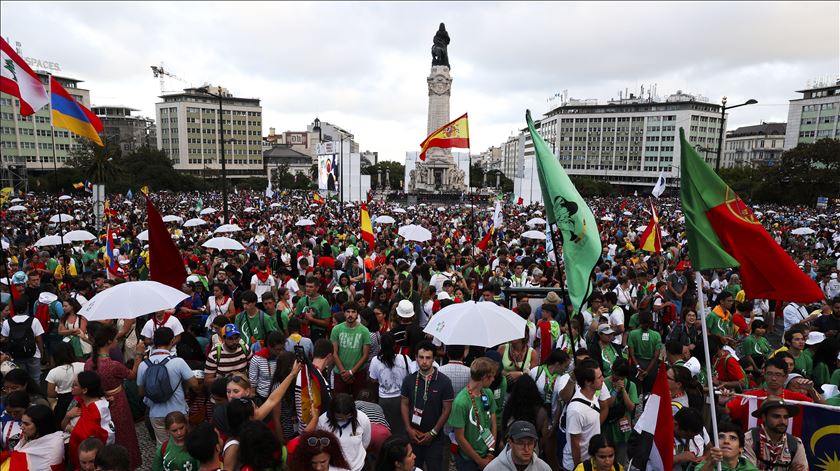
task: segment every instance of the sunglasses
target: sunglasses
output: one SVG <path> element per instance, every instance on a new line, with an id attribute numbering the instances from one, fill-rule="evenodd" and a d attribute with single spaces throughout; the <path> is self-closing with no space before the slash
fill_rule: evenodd
<path id="1" fill-rule="evenodd" d="M 330 445 L 330 439 L 326 437 L 309 437 L 307 441 L 308 445 L 313 447 L 317 446 L 326 447 Z"/>
<path id="2" fill-rule="evenodd" d="M 233 382 L 238 384 L 241 383 L 245 383 L 246 379 L 240 376 L 233 375 L 226 378 L 229 382 Z"/>

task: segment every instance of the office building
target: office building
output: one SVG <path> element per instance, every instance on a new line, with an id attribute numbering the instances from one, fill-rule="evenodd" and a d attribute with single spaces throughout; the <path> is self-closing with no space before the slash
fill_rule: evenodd
<path id="1" fill-rule="evenodd" d="M 214 177 L 220 175 L 221 165 L 221 143 L 219 139 L 219 125 L 223 127 L 227 178 L 263 177 L 266 171 L 263 161 L 262 110 L 259 98 L 244 98 L 235 96 L 223 87 L 208 87 L 208 91 L 215 95 L 222 95 L 222 120 L 219 119 L 219 98 L 204 93 L 197 88 L 188 88 L 180 92 L 161 96 L 162 102 L 156 103 L 156 118 L 158 125 L 157 146 L 169 156 L 176 170 L 204 177 Z"/>
<path id="2" fill-rule="evenodd" d="M 840 139 L 840 129 L 838 125 L 840 110 L 840 78 L 834 81 L 818 80 L 811 83 L 804 89 L 796 92 L 803 94 L 801 98 L 790 100 L 784 147 L 785 151 L 795 147 L 801 143 L 812 143 L 820 139 L 827 138 Z"/>
<path id="3" fill-rule="evenodd" d="M 775 165 L 780 161 L 785 139 L 786 123 L 762 123 L 758 125 L 741 127 L 726 133 L 721 168 L 732 167 L 770 165 Z"/>
<path id="4" fill-rule="evenodd" d="M 143 146 L 156 147 L 156 129 L 153 119 L 140 116 L 133 116 L 132 113 L 139 110 L 125 106 L 92 106 L 91 111 L 99 117 L 104 127 L 102 135 L 103 139 L 117 143 L 124 154 L 131 153 Z"/>

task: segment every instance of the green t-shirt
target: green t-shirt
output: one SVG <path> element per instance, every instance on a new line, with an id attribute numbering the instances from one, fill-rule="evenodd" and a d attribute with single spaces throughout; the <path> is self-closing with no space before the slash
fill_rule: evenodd
<path id="1" fill-rule="evenodd" d="M 640 325 L 639 317 L 639 313 L 635 313 L 631 315 L 629 323 L 629 328 L 632 329 L 638 329 Z"/>
<path id="2" fill-rule="evenodd" d="M 628 338 L 628 344 L 633 350 L 636 359 L 649 360 L 653 359 L 661 347 L 662 343 L 660 334 L 653 330 L 644 331 L 640 329 L 630 331 Z"/>
<path id="3" fill-rule="evenodd" d="M 837 386 L 840 387 L 840 368 L 838 368 L 832 373 L 830 378 L 829 383 Z"/>
<path id="4" fill-rule="evenodd" d="M 81 260 L 84 266 L 88 266 L 91 262 L 95 262 L 97 258 L 97 253 L 96 251 L 92 252 L 86 251 L 82 254 Z"/>
<path id="5" fill-rule="evenodd" d="M 601 425 L 601 432 L 609 437 L 616 443 L 628 443 L 631 432 L 633 416 L 629 410 L 626 410 L 624 415 L 630 422 L 631 428 L 624 432 L 620 431 L 620 419 L 613 422 L 608 422 Z M 625 387 L 631 400 L 637 407 L 640 403 L 637 390 L 635 383 L 625 378 Z M 615 392 L 611 378 L 607 377 L 604 381 L 611 395 Z M 616 401 L 623 401 L 622 396 L 616 396 Z"/>
<path id="6" fill-rule="evenodd" d="M 482 389 L 482 395 L 471 399 L 468 388 L 463 388 L 456 396 L 452 405 L 452 410 L 447 423 L 450 427 L 463 429 L 465 438 L 479 456 L 486 457 L 489 452 L 487 445 L 482 438 L 482 431 L 486 429 L 487 433 L 492 433 L 491 424 L 491 414 L 495 415 L 497 411 L 496 402 L 493 392 L 488 388 Z M 467 454 L 461 451 L 461 456 L 466 459 L 470 459 Z M 472 407 L 474 401 L 476 408 Z"/>
<path id="7" fill-rule="evenodd" d="M 344 322 L 335 326 L 332 330 L 330 337 L 331 342 L 338 345 L 338 356 L 345 369 L 353 368 L 363 355 L 363 349 L 365 345 L 370 345 L 370 331 L 364 326 L 359 323 L 354 327 L 350 327 Z M 338 365 L 336 365 L 334 372 L 339 373 Z"/>
<path id="8" fill-rule="evenodd" d="M 299 299 L 295 307 L 295 314 L 301 316 L 306 308 L 311 307 L 314 311 L 314 318 L 321 320 L 331 319 L 331 311 L 329 303 L 324 296 L 320 295 L 313 301 L 306 295 Z M 319 333 L 324 335 L 327 329 L 320 326 L 312 325 L 311 330 L 312 334 Z"/>
<path id="9" fill-rule="evenodd" d="M 745 458 L 746 457 L 741 456 L 736 466 L 732 467 L 727 466 L 724 462 L 721 462 L 721 471 L 759 471 L 759 469 Z M 704 465 L 706 461 L 699 463 L 696 467 L 696 469 L 701 469 Z"/>
<path id="10" fill-rule="evenodd" d="M 804 376 L 809 377 L 810 379 L 813 369 L 813 358 L 812 354 L 809 350 L 805 350 L 800 353 L 800 355 L 794 359 L 795 368 L 803 372 Z"/>
<path id="11" fill-rule="evenodd" d="M 158 447 L 152 464 L 152 471 L 173 471 L 196 470 L 200 468 L 200 462 L 192 457 L 185 449 L 178 445 L 172 440 L 166 441 L 166 452 L 162 454 L 162 447 Z"/>
<path id="12" fill-rule="evenodd" d="M 269 332 L 279 330 L 276 320 L 271 316 L 266 315 L 263 311 L 259 311 L 254 317 L 250 317 L 247 313 L 243 311 L 235 318 L 235 324 L 241 333 L 241 337 L 249 346 L 258 341 L 265 340 Z"/>
<path id="13" fill-rule="evenodd" d="M 730 337 L 734 336 L 734 329 L 731 318 L 727 321 L 723 321 L 720 316 L 712 312 L 705 317 L 709 335 L 714 335 Z"/>
<path id="14" fill-rule="evenodd" d="M 742 347 L 742 353 L 744 356 L 759 355 L 766 358 L 772 351 L 772 347 L 770 345 L 768 340 L 764 337 L 757 337 L 753 335 L 748 335 L 744 340 Z"/>
<path id="15" fill-rule="evenodd" d="M 275 314 L 276 315 L 275 320 L 277 321 L 279 326 L 282 331 L 287 331 L 290 318 L 290 314 L 293 310 L 291 308 L 287 308 Z"/>

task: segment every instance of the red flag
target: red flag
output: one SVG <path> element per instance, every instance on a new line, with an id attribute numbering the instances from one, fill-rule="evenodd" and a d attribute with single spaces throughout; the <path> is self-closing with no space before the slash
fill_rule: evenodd
<path id="1" fill-rule="evenodd" d="M 186 279 L 187 274 L 178 249 L 171 237 L 159 213 L 148 196 L 146 198 L 147 220 L 149 236 L 149 255 L 150 279 L 167 285 L 180 290 Z"/>
<path id="2" fill-rule="evenodd" d="M 30 116 L 51 101 L 40 78 L 14 50 L 6 41 L 0 38 L 0 91 L 20 99 L 19 113 L 23 116 Z"/>
<path id="3" fill-rule="evenodd" d="M 495 231 L 495 228 L 491 226 L 490 230 L 487 233 L 476 246 L 478 249 L 483 251 L 486 250 L 493 235 Z"/>
<path id="4" fill-rule="evenodd" d="M 522 197 L 518 197 L 517 201 L 517 205 L 523 205 L 524 203 L 524 199 Z"/>

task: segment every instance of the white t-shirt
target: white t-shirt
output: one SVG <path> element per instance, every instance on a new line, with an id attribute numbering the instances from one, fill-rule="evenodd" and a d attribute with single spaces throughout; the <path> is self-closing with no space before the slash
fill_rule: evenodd
<path id="1" fill-rule="evenodd" d="M 40 322 L 33 317 L 31 327 L 33 333 L 36 338 L 44 334 L 43 328 Z M 0 336 L 8 338 L 10 334 L 10 328 L 8 319 L 3 321 L 2 328 L 0 328 Z M 26 322 L 30 316 L 26 315 L 19 315 L 12 316 L 13 321 L 16 323 Z M 36 347 L 33 358 L 41 358 L 40 350 Z"/>
<path id="2" fill-rule="evenodd" d="M 591 438 L 600 433 L 600 412 L 596 410 L 591 406 L 576 401 L 569 404 L 566 411 L 566 443 L 563 453 L 563 467 L 566 469 L 574 469 L 574 465 L 571 450 L 571 434 L 579 434 L 581 438 L 579 443 L 581 460 L 587 460 L 591 457 L 588 452 L 588 445 Z M 594 406 L 600 408 L 597 399 L 591 400 L 583 396 L 578 390 L 575 394 L 572 399 L 581 399 Z"/>
<path id="3" fill-rule="evenodd" d="M 171 329 L 176 337 L 184 332 L 182 325 L 178 319 L 174 316 L 170 316 L 167 320 L 161 327 L 167 327 Z M 141 337 L 151 339 L 153 339 L 156 328 L 154 323 L 155 319 L 153 318 L 148 320 L 141 331 Z M 176 346 L 172 346 L 171 353 L 176 354 Z"/>
<path id="4" fill-rule="evenodd" d="M 624 326 L 626 331 L 624 311 L 620 306 L 615 306 L 612 311 L 609 315 L 609 322 L 610 326 L 614 327 L 620 325 Z M 622 344 L 622 339 L 623 335 L 616 333 L 612 341 L 613 344 L 620 345 Z"/>
<path id="5" fill-rule="evenodd" d="M 809 316 L 808 310 L 804 307 L 796 303 L 790 303 L 783 309 L 784 323 L 784 331 L 789 330 L 793 326 Z"/>
<path id="6" fill-rule="evenodd" d="M 275 278 L 270 274 L 265 281 L 261 281 L 256 273 L 251 279 L 251 285 L 255 287 L 254 291 L 257 296 L 258 301 L 262 299 L 262 295 L 267 292 L 271 292 L 273 288 L 276 288 L 277 284 Z"/>
<path id="7" fill-rule="evenodd" d="M 288 291 L 287 296 L 287 301 L 291 301 L 293 297 L 297 295 L 297 294 L 300 289 L 298 284 L 294 278 L 290 278 L 287 282 L 281 284 L 281 287 L 285 287 Z"/>
<path id="8" fill-rule="evenodd" d="M 409 362 L 407 356 L 399 354 L 395 357 L 393 367 L 389 368 L 377 357 L 373 357 L 370 364 L 369 371 L 369 376 L 379 384 L 379 397 L 384 398 L 390 398 L 399 397 L 401 393 L 401 387 L 403 380 L 408 374 L 407 366 Z"/>
<path id="9" fill-rule="evenodd" d="M 338 439 L 343 453 L 346 460 L 350 467 L 350 471 L 360 471 L 364 468 L 366 456 L 366 450 L 370 443 L 371 439 L 371 423 L 368 417 L 363 411 L 356 410 L 358 425 L 354 434 L 350 424 L 343 428 L 333 429 L 329 424 L 326 413 L 322 414 L 318 420 L 317 429 L 332 432 Z"/>
<path id="10" fill-rule="evenodd" d="M 45 378 L 48 383 L 55 385 L 56 393 L 61 394 L 71 393 L 72 385 L 78 374 L 84 370 L 84 363 L 80 362 L 76 362 L 68 365 L 58 366 L 50 370 L 47 374 Z"/>

